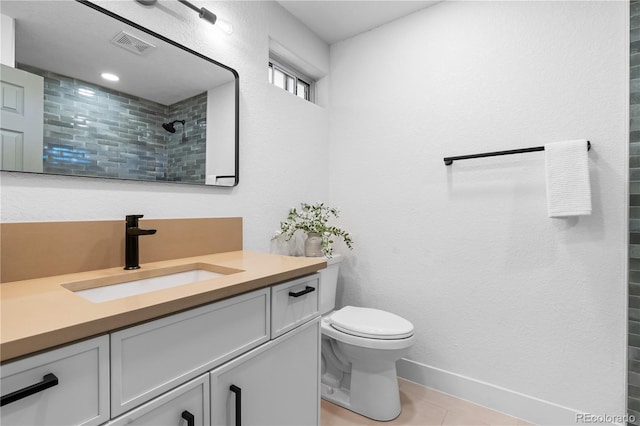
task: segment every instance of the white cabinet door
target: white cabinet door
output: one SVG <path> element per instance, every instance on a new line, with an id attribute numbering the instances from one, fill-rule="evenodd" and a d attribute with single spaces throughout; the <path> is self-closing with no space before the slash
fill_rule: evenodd
<path id="1" fill-rule="evenodd" d="M 109 367 L 108 336 L 104 336 L 84 341 L 5 364 L 1 368 L 2 407 L 0 411 L 0 424 L 7 426 L 21 425 L 30 426 L 44 425 L 51 426 L 68 426 L 75 425 L 92 426 L 101 424 L 109 420 Z"/>
<path id="2" fill-rule="evenodd" d="M 121 416 L 108 424 L 108 426 L 124 426 L 128 425 L 137 426 L 209 426 L 209 375 L 205 374 L 155 399 L 148 403 Z"/>
<path id="3" fill-rule="evenodd" d="M 319 317 L 259 347 L 216 369 L 211 372 L 211 425 L 237 426 L 264 425 L 291 426 L 318 425 L 320 397 L 319 391 L 320 345 Z M 241 419 L 235 415 L 238 407 Z"/>

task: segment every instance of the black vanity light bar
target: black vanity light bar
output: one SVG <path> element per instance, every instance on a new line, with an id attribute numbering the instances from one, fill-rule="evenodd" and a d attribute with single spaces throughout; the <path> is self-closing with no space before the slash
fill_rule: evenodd
<path id="1" fill-rule="evenodd" d="M 476 158 L 495 156 L 516 154 L 532 152 L 540 151 L 544 151 L 544 146 L 537 146 L 539 147 L 534 147 L 518 149 L 492 152 L 459 156 L 450 157 L 446 157 L 443 159 L 446 166 L 452 165 L 453 161 L 460 160 Z M 589 151 L 591 149 L 591 145 L 590 141 L 587 141 L 587 147 Z"/>

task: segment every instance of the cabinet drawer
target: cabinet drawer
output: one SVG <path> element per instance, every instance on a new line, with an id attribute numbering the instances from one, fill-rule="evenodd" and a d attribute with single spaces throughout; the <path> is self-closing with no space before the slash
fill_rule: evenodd
<path id="1" fill-rule="evenodd" d="M 111 334 L 111 416 L 114 417 L 167 391 L 185 381 L 195 377 L 220 364 L 269 340 L 270 304 L 270 289 L 266 288 L 122 330 Z"/>
<path id="2" fill-rule="evenodd" d="M 316 273 L 312 275 L 283 283 L 272 287 L 271 302 L 272 317 L 271 328 L 272 339 L 309 320 L 318 315 L 319 311 L 319 279 L 320 275 Z"/>
<path id="3" fill-rule="evenodd" d="M 109 420 L 109 368 L 108 335 L 77 343 L 46 352 L 3 365 L 1 371 L 0 386 L 3 398 L 10 394 L 24 389 L 35 384 L 42 383 L 44 389 L 30 395 L 6 404 L 0 410 L 0 423 L 4 426 L 23 425 L 34 426 L 38 425 L 59 426 L 82 425 L 89 426 L 103 423 Z"/>
<path id="4" fill-rule="evenodd" d="M 124 414 L 108 424 L 108 426 L 123 426 L 127 425 L 142 426 L 172 426 L 181 425 L 208 426 L 210 422 L 209 379 L 209 373 L 205 374 L 165 394 L 142 406 Z M 188 422 L 188 417 L 192 415 L 193 423 Z"/>

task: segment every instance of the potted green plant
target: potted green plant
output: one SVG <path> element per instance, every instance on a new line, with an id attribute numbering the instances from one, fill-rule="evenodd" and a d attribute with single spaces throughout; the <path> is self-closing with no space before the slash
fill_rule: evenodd
<path id="1" fill-rule="evenodd" d="M 288 242 L 298 230 L 306 233 L 307 237 L 305 244 L 305 256 L 312 257 L 324 256 L 331 257 L 333 253 L 333 248 L 334 238 L 338 237 L 342 239 L 349 249 L 352 249 L 352 240 L 350 234 L 342 229 L 328 223 L 331 218 L 338 218 L 339 212 L 336 208 L 328 207 L 321 203 L 311 204 L 301 203 L 301 209 L 291 208 L 285 221 L 281 222 L 280 231 L 272 238 L 275 239 L 281 236 Z"/>

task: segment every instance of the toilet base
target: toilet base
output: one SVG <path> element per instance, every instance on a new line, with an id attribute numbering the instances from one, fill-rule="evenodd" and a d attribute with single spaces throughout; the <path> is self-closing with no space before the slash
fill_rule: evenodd
<path id="1" fill-rule="evenodd" d="M 391 421 L 401 414 L 401 409 L 395 364 L 393 368 L 383 371 L 379 371 L 373 375 L 369 373 L 359 372 L 355 369 L 351 369 L 351 385 L 355 390 L 353 399 L 351 390 L 343 387 L 337 388 L 321 383 L 321 398 L 354 412 L 377 421 Z M 376 389 L 375 396 L 370 394 L 372 389 Z"/>

